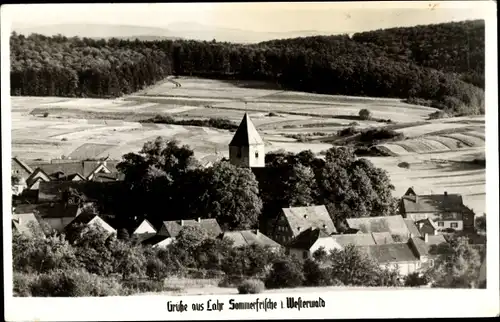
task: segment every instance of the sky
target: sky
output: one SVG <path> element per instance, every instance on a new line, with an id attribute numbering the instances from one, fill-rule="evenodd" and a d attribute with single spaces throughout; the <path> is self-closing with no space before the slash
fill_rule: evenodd
<path id="1" fill-rule="evenodd" d="M 76 23 L 133 25 L 151 27 L 165 27 L 177 23 L 184 23 L 188 26 L 192 23 L 228 28 L 262 32 L 280 32 L 309 30 L 335 32 L 351 32 L 401 26 L 407 26 L 473 19 L 483 19 L 488 9 L 481 5 L 482 1 L 459 1 L 455 2 L 413 2 L 383 3 L 379 2 L 365 3 L 329 3 L 325 2 L 291 3 L 218 3 L 136 4 L 38 4 L 2 6 L 15 27 L 32 27 L 42 25 Z"/>

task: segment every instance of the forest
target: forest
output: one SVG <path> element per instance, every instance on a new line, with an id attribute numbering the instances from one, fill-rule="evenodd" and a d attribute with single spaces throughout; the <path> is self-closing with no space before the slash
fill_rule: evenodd
<path id="1" fill-rule="evenodd" d="M 457 115 L 484 113 L 484 21 L 467 21 L 415 27 L 386 29 L 349 35 L 321 36 L 276 40 L 249 45 L 189 40 L 134 41 L 113 39 L 99 40 L 85 38 L 57 36 L 50 37 L 34 34 L 26 36 L 13 33 L 11 37 L 11 95 L 82 97 L 110 98 L 132 93 L 155 83 L 169 75 L 207 77 L 217 79 L 262 80 L 276 84 L 284 89 L 326 94 L 401 98 L 416 103 L 430 105 Z"/>

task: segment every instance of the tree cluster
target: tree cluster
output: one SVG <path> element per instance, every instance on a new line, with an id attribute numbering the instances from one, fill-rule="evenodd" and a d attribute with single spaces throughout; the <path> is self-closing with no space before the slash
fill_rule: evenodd
<path id="1" fill-rule="evenodd" d="M 11 38 L 11 95 L 86 97 L 114 97 L 134 92 L 154 83 L 169 75 L 185 75 L 207 77 L 218 79 L 263 80 L 274 83 L 285 89 L 328 94 L 406 98 L 418 98 L 429 100 L 434 106 L 460 114 L 480 114 L 484 108 L 484 91 L 480 88 L 484 81 L 484 23 L 478 21 L 385 30 L 358 34 L 352 36 L 322 36 L 277 40 L 250 45 L 187 40 L 135 41 L 113 39 L 103 40 L 68 38 L 61 36 L 47 37 L 35 34 L 28 36 L 13 34 Z"/>

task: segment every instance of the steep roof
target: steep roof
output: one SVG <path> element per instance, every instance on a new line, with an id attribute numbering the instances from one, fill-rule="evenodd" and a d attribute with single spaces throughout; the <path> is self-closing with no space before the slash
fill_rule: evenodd
<path id="1" fill-rule="evenodd" d="M 99 215 L 91 213 L 83 213 L 79 215 L 74 219 L 74 220 L 67 225 L 66 229 L 70 229 L 68 228 L 73 227 L 76 225 L 81 224 L 88 225 L 92 221 L 97 218 L 98 218 L 98 222 L 103 224 L 105 225 L 99 225 L 103 228 L 108 231 L 112 230 L 112 231 L 116 230 L 104 220 Z"/>
<path id="2" fill-rule="evenodd" d="M 349 228 L 358 230 L 363 233 L 384 232 L 388 232 L 395 235 L 400 235 L 409 236 L 409 230 L 402 216 L 400 215 L 395 216 L 370 217 L 354 218 L 347 218 L 347 223 Z"/>
<path id="3" fill-rule="evenodd" d="M 427 225 L 433 228 L 434 230 L 438 230 L 438 227 L 434 221 L 430 218 L 425 218 L 427 219 L 420 220 L 415 223 L 418 224 L 424 224 L 425 227 Z"/>
<path id="4" fill-rule="evenodd" d="M 231 239 L 234 243 L 233 245 L 236 247 L 252 245 L 256 244 L 261 246 L 278 247 L 282 246 L 265 235 L 260 232 L 251 230 L 243 230 L 241 231 L 235 231 L 227 232 L 223 233 L 222 237 Z"/>
<path id="5" fill-rule="evenodd" d="M 31 174 L 33 171 L 33 169 L 27 164 L 23 161 L 16 157 L 13 157 L 12 160 L 12 162 L 16 162 L 18 164 L 23 168 L 29 173 Z"/>
<path id="6" fill-rule="evenodd" d="M 418 261 L 419 259 L 414 253 L 411 248 L 407 243 L 396 243 L 392 244 L 375 245 L 367 246 L 359 246 L 358 249 L 366 254 L 370 257 L 375 260 L 380 264 L 399 262 L 405 262 Z"/>
<path id="7" fill-rule="evenodd" d="M 40 226 L 38 221 L 34 214 L 35 213 L 25 213 L 21 214 L 12 214 L 12 224 L 16 230 L 20 233 L 25 233 L 23 234 L 31 235 L 32 233 L 31 228 L 30 230 L 31 225 L 37 226 L 39 227 Z"/>
<path id="8" fill-rule="evenodd" d="M 46 173 L 40 168 L 36 168 L 26 180 L 26 182 L 29 187 L 33 185 L 38 179 L 40 179 L 44 181 L 49 181 L 51 180 L 50 176 Z M 45 176 L 45 180 L 43 179 Z"/>
<path id="9" fill-rule="evenodd" d="M 298 235 L 288 246 L 288 247 L 298 249 L 310 249 L 318 239 L 323 238 L 330 238 L 330 236 L 323 231 L 319 229 L 315 228 L 309 228 Z"/>
<path id="10" fill-rule="evenodd" d="M 335 235 L 331 237 L 340 245 L 344 247 L 350 245 L 358 246 L 362 246 L 375 245 L 376 243 L 372 235 L 373 234 L 343 234 L 339 235 Z M 391 239 L 392 241 L 392 236 Z"/>
<path id="11" fill-rule="evenodd" d="M 222 232 L 222 231 L 219 225 L 215 219 L 210 218 L 210 219 L 191 220 L 173 221 L 164 221 L 163 225 L 166 229 L 170 237 L 177 237 L 182 228 L 187 227 L 199 227 L 207 232 L 209 236 L 218 237 Z"/>
<path id="12" fill-rule="evenodd" d="M 264 144 L 264 142 L 256 129 L 247 113 L 246 112 L 242 120 L 229 145 L 230 146 L 244 146 L 257 145 Z"/>
<path id="13" fill-rule="evenodd" d="M 416 226 L 414 221 L 410 219 L 404 219 L 406 225 L 410 234 L 411 234 L 416 237 L 420 237 L 421 236 L 420 231 L 419 231 L 417 226 Z"/>
<path id="14" fill-rule="evenodd" d="M 33 167 L 37 167 L 42 169 L 46 173 L 49 175 L 53 175 L 59 172 L 66 176 L 72 175 L 77 173 L 81 175 L 86 178 L 98 168 L 104 161 L 97 161 L 63 160 L 54 160 L 49 163 L 37 163 L 33 164 Z M 116 172 L 116 165 L 118 161 L 106 161 L 106 168 L 111 172 Z"/>
<path id="15" fill-rule="evenodd" d="M 461 212 L 467 209 L 464 206 L 462 196 L 458 194 L 450 194 L 436 195 L 405 196 L 402 198 L 404 209 L 406 213 L 428 213 L 451 212 Z"/>
<path id="16" fill-rule="evenodd" d="M 149 245 L 153 246 L 171 237 L 169 237 L 158 235 L 152 235 L 142 240 L 141 243 L 145 245 Z M 139 234 L 138 238 L 141 238 Z"/>
<path id="17" fill-rule="evenodd" d="M 328 235 L 338 232 L 337 231 L 334 224 L 325 206 L 321 205 L 322 206 L 297 207 L 283 208 L 283 212 L 290 226 L 294 235 L 298 235 L 302 231 L 311 228 L 318 228 Z"/>
<path id="18" fill-rule="evenodd" d="M 137 230 L 142 227 L 141 226 L 145 225 L 150 227 L 155 233 L 155 235 L 157 231 L 155 227 L 146 219 L 144 219 L 136 228 L 133 233 L 134 234 L 145 234 L 143 233 L 137 233 Z"/>

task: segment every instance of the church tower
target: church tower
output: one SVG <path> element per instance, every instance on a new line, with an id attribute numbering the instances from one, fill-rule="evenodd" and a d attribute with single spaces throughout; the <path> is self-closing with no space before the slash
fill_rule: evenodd
<path id="1" fill-rule="evenodd" d="M 246 112 L 232 140 L 229 145 L 229 155 L 231 164 L 242 167 L 259 168 L 265 167 L 265 149 L 264 142 L 250 119 Z"/>

